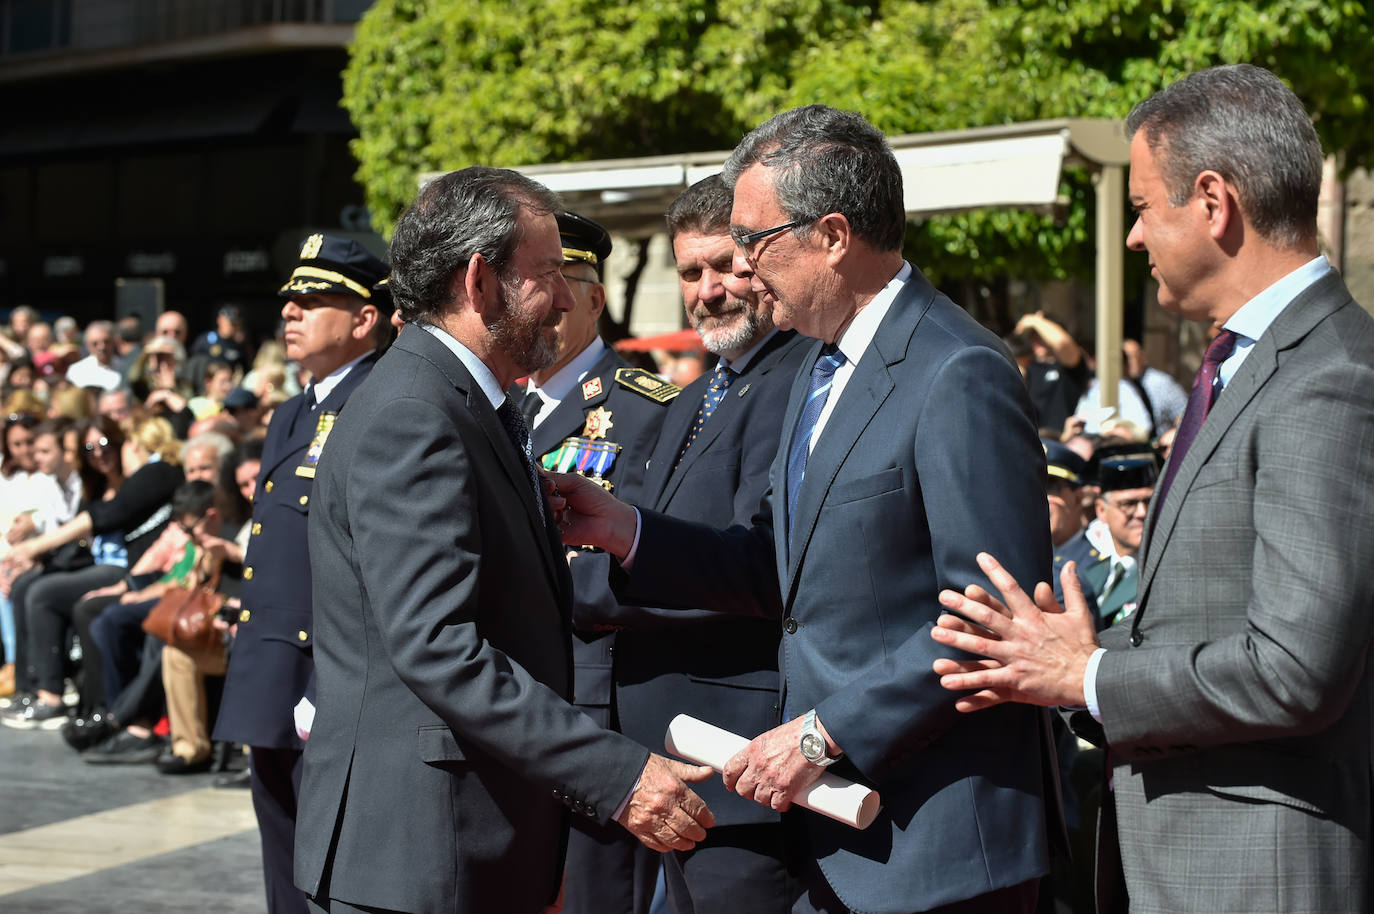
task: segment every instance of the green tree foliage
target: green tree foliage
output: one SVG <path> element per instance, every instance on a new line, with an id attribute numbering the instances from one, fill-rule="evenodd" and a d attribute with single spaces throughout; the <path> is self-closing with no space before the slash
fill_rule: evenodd
<path id="1" fill-rule="evenodd" d="M 1256 0 L 875 0 L 870 5 L 823 0 L 768 0 L 726 4 L 697 0 L 564 0 L 560 5 L 518 0 L 379 0 L 360 23 L 345 78 L 345 102 L 361 135 L 354 145 L 370 207 L 385 232 L 414 193 L 416 174 L 484 162 L 509 165 L 729 148 L 745 130 L 790 105 L 819 102 L 859 111 L 891 135 L 1061 117 L 1124 117 L 1133 103 L 1194 68 L 1244 60 L 1267 66 L 1287 80 L 1315 113 L 1323 142 L 1351 168 L 1370 163 L 1374 126 L 1369 115 L 1371 23 L 1363 5 L 1352 0 Z M 1092 191 L 1087 174 L 1068 171 L 1061 188 L 1069 204 L 1052 214 L 989 210 L 925 220 L 911 234 L 914 256 L 938 281 L 1000 277 L 1037 278 L 1085 275 L 1091 267 Z"/>

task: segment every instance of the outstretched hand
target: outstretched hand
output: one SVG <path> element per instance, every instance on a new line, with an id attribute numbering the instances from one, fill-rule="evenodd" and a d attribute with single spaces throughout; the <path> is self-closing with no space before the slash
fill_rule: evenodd
<path id="1" fill-rule="evenodd" d="M 563 544 L 574 546 L 597 546 L 623 560 L 633 546 L 637 522 L 635 510 L 610 494 L 599 484 L 577 474 L 561 474 L 540 470 Z"/>
<path id="2" fill-rule="evenodd" d="M 631 798 L 617 821 L 650 849 L 661 853 L 673 850 L 689 850 L 706 837 L 706 829 L 715 824 L 714 816 L 701 798 L 687 786 L 688 782 L 701 782 L 715 774 L 711 767 L 686 764 L 651 753 Z"/>
<path id="3" fill-rule="evenodd" d="M 1000 601 L 982 588 L 971 584 L 963 594 L 950 590 L 941 591 L 940 602 L 958 615 L 942 614 L 930 636 L 940 644 L 988 658 L 981 660 L 938 659 L 932 666 L 946 689 L 973 692 L 955 702 L 957 710 L 971 712 L 1010 701 L 1045 706 L 1085 704 L 1083 683 L 1088 661 L 1098 646 L 1095 625 L 1072 561 L 1060 572 L 1066 606 L 1058 604 L 1048 583 L 1038 583 L 1033 600 L 991 554 L 980 553 L 976 560 L 1002 596 Z"/>

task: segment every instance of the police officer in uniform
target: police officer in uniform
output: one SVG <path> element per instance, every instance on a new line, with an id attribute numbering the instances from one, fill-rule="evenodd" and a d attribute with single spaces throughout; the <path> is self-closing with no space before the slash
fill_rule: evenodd
<path id="1" fill-rule="evenodd" d="M 1099 628 L 1110 627 L 1130 615 L 1137 606 L 1138 565 L 1136 559 L 1142 540 L 1147 509 L 1158 477 L 1159 463 L 1154 451 L 1144 444 L 1124 444 L 1099 448 L 1093 459 L 1099 492 L 1095 505 L 1097 516 L 1082 532 L 1056 550 L 1056 570 L 1069 560 L 1077 563 L 1079 578 L 1086 590 L 1096 595 Z"/>
<path id="2" fill-rule="evenodd" d="M 511 390 L 512 399 L 520 403 L 530 426 L 533 452 L 545 467 L 563 472 L 576 471 L 598 480 L 621 498 L 636 499 L 668 405 L 681 390 L 647 371 L 629 366 L 598 334 L 597 323 L 605 308 L 604 265 L 613 247 L 603 226 L 573 212 L 556 215 L 565 257 L 562 271 L 577 305 L 563 316 L 559 328 L 559 357 L 553 366 L 532 376 L 524 389 Z M 573 823 L 565 871 L 565 914 L 628 914 L 647 911 L 657 873 L 659 858 L 617 825 L 602 827 L 578 820 Z M 619 730 L 612 698 L 612 629 L 585 623 L 616 603 L 608 585 L 606 556 L 598 553 L 571 552 L 569 556 L 574 583 L 574 703 L 601 724 Z"/>
<path id="3" fill-rule="evenodd" d="M 306 529 L 314 476 L 335 419 L 392 338 L 389 301 L 379 305 L 372 287 L 389 273 L 388 265 L 351 240 L 316 233 L 305 240 L 297 267 L 281 290 L 286 356 L 312 372 L 311 385 L 276 410 L 266 435 L 243 574 L 242 604 L 214 738 L 250 745 L 251 791 L 261 834 L 268 909 L 272 914 L 307 911 L 304 894 L 293 886 L 293 848 L 303 742 L 313 708 L 302 700 L 313 687 L 311 581 Z"/>

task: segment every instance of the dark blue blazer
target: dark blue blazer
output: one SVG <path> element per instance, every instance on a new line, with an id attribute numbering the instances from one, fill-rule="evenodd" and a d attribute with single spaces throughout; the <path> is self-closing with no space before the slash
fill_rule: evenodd
<path id="1" fill-rule="evenodd" d="M 259 478 L 254 498 L 251 534 L 245 557 L 238 628 L 228 667 L 222 701 L 213 737 L 254 746 L 301 749 L 304 745 L 295 732 L 293 709 L 311 688 L 313 675 L 312 577 L 306 531 L 315 479 L 297 473 L 316 434 L 320 415 L 328 412 L 341 413 L 352 392 L 366 379 L 376 363 L 375 355 L 358 362 L 316 410 L 310 411 L 303 393 L 288 400 L 275 411 L 266 436 Z"/>
<path id="2" fill-rule="evenodd" d="M 685 713 L 750 738 L 774 726 L 778 718 L 778 622 L 699 610 L 657 610 L 620 606 L 613 621 L 628 627 L 615 635 L 616 700 L 622 732 L 660 752 L 668 724 L 676 714 Z M 768 472 L 777 451 L 782 418 L 793 381 L 810 342 L 790 331 L 775 333 L 741 372 L 675 470 L 679 452 L 694 423 L 711 376 L 704 375 L 684 390 L 669 411 L 648 471 L 641 504 L 677 517 L 721 527 L 749 523 L 768 487 Z M 777 812 L 725 790 L 719 777 L 694 787 L 713 810 L 718 826 L 780 821 Z"/>
<path id="3" fill-rule="evenodd" d="M 798 374 L 782 424 L 782 444 L 771 470 L 771 490 L 752 526 L 719 530 L 644 511 L 641 541 L 624 594 L 626 599 L 765 616 L 782 622 L 781 675 L 787 719 L 814 708 L 847 757 L 831 770 L 877 787 L 884 810 L 864 832 L 805 812 L 811 850 L 831 887 L 848 907 L 875 914 L 902 914 L 944 905 L 1041 876 L 1049 870 L 1044 766 L 1051 755 L 1040 709 L 1012 704 L 963 716 L 932 670 L 934 660 L 949 653 L 931 639 L 941 589 L 989 584 L 974 560 L 979 550 L 994 553 L 1018 580 L 1045 580 L 1051 564 L 1047 503 L 1043 491 L 1044 458 L 1021 375 L 999 340 L 916 273 L 897 297 L 850 379 L 812 452 L 800 492 L 790 555 L 786 538 L 787 447 L 807 393 L 807 374 Z M 808 346 L 805 366 L 813 364 L 821 345 Z"/>

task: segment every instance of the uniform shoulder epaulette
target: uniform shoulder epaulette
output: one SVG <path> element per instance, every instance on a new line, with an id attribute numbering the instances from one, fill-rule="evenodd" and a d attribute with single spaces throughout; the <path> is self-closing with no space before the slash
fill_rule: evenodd
<path id="1" fill-rule="evenodd" d="M 615 371 L 615 382 L 622 386 L 656 402 L 663 404 L 669 403 L 681 392 L 681 388 L 660 378 L 647 370 L 636 368 L 620 368 Z"/>

